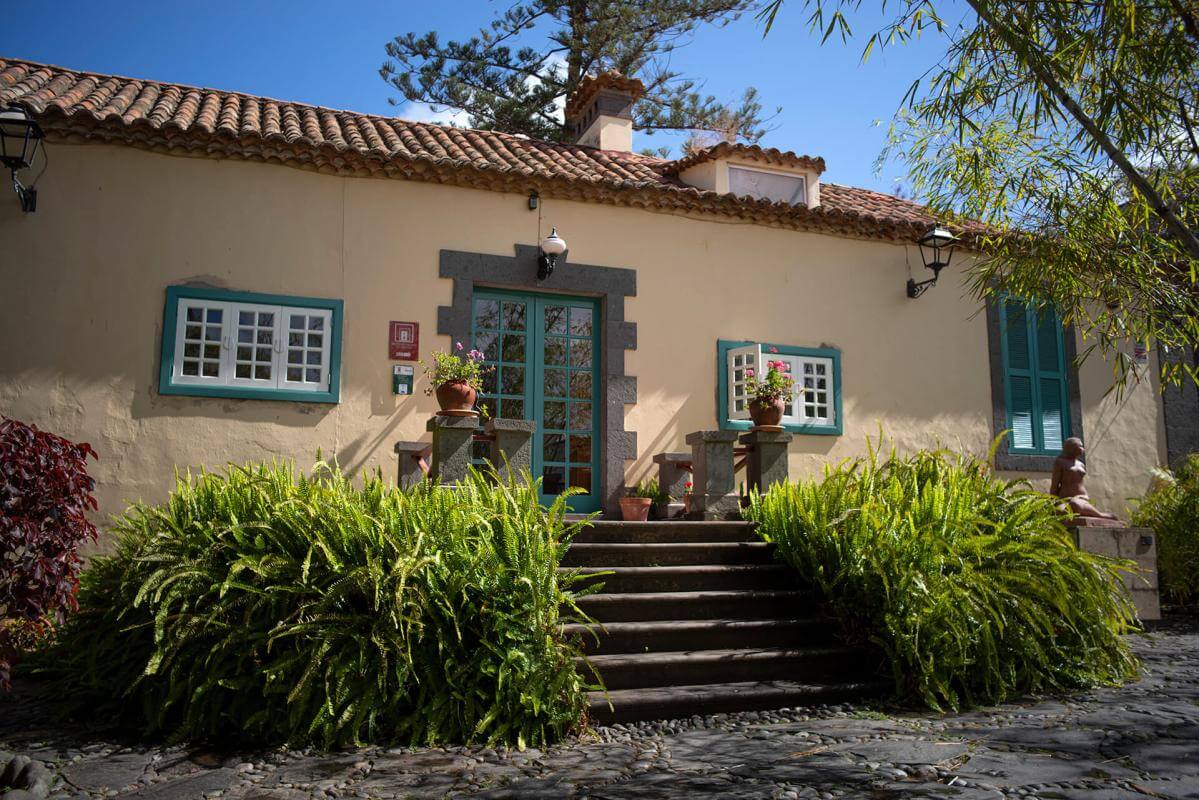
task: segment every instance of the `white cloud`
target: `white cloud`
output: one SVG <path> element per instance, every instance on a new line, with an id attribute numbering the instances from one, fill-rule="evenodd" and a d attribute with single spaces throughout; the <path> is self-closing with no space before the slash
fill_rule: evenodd
<path id="1" fill-rule="evenodd" d="M 469 123 L 469 115 L 465 111 L 422 103 L 410 102 L 404 106 L 399 116 L 404 119 L 416 122 L 439 124 L 451 124 L 461 127 L 467 127 Z"/>

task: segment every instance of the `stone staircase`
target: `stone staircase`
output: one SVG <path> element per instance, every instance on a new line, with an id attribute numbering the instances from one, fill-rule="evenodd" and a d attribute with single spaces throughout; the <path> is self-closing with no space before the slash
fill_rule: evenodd
<path id="1" fill-rule="evenodd" d="M 798 585 L 793 570 L 774 561 L 773 546 L 757 540 L 750 523 L 673 521 L 638 523 L 599 520 L 577 535 L 562 565 L 612 573 L 589 580 L 604 584 L 600 592 L 581 599 L 578 606 L 601 625 L 589 628 L 580 624 L 565 625 L 568 634 L 582 634 L 585 651 L 609 692 L 592 692 L 589 699 L 591 718 L 601 724 L 844 701 L 881 691 L 886 686 L 872 676 L 869 652 L 837 643 L 834 625 L 817 617 L 813 597 Z"/>

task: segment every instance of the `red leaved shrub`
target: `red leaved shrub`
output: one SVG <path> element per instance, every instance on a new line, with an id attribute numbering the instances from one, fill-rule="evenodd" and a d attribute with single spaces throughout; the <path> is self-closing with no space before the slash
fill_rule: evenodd
<path id="1" fill-rule="evenodd" d="M 0 419 L 0 690 L 9 691 L 12 662 L 19 651 L 33 645 L 78 606 L 75 595 L 81 564 L 77 549 L 84 540 L 96 540 L 97 530 L 85 513 L 98 507 L 91 493 L 95 483 L 86 471 L 86 456 L 98 457 L 89 444 L 77 444 L 7 417 Z"/>

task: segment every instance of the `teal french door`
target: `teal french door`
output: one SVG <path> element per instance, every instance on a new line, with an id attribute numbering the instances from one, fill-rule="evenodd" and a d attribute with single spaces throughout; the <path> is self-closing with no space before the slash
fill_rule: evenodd
<path id="1" fill-rule="evenodd" d="M 531 420 L 537 423 L 533 444 L 533 475 L 541 478 L 542 501 L 548 503 L 571 486 L 584 491 L 568 500 L 573 512 L 592 512 L 600 509 L 599 469 L 600 359 L 599 343 L 600 321 L 597 299 L 516 293 L 496 290 L 476 290 L 473 303 L 472 342 L 492 368 L 485 377 L 478 405 L 492 417 Z"/>

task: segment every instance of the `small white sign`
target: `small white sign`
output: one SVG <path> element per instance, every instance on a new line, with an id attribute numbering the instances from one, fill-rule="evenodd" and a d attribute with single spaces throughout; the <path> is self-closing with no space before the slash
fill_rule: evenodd
<path id="1" fill-rule="evenodd" d="M 410 376 L 414 375 L 414 367 L 406 365 L 393 365 L 393 374 L 398 375 L 405 375 Z"/>

